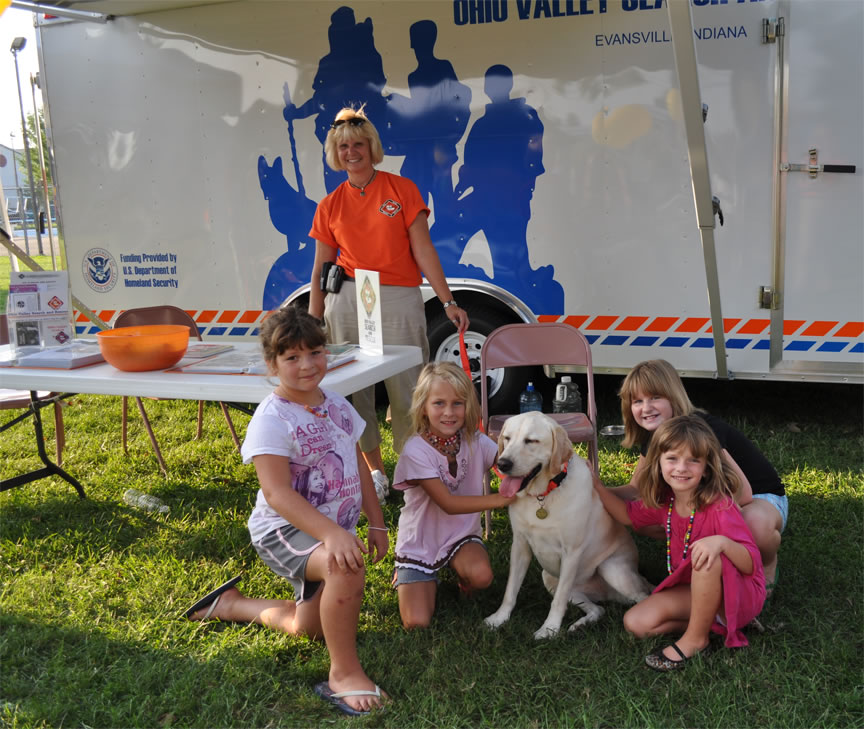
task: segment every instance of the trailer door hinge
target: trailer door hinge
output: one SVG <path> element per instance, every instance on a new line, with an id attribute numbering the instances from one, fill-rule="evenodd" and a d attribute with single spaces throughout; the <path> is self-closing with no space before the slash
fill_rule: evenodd
<path id="1" fill-rule="evenodd" d="M 779 295 L 771 286 L 761 286 L 759 290 L 759 299 L 758 304 L 760 309 L 765 309 L 774 310 L 778 309 L 780 304 Z"/>
<path id="2" fill-rule="evenodd" d="M 785 36 L 785 22 L 783 17 L 774 19 L 762 19 L 762 44 L 768 44 L 775 43 L 778 37 Z"/>
<path id="3" fill-rule="evenodd" d="M 720 204 L 720 199 L 716 196 L 712 196 L 712 202 L 713 212 L 718 218 L 721 228 L 724 224 L 724 216 Z"/>

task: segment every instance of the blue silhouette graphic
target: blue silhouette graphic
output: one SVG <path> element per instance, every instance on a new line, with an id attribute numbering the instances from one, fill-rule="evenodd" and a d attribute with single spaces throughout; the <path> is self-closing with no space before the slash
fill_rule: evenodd
<path id="1" fill-rule="evenodd" d="M 347 178 L 346 172 L 330 170 L 323 156 L 323 146 L 332 121 L 339 110 L 349 105 L 364 105 L 366 115 L 373 120 L 385 118 L 386 104 L 382 91 L 386 83 L 381 56 L 375 48 L 371 17 L 360 23 L 356 23 L 353 9 L 342 6 L 332 14 L 328 32 L 330 52 L 320 60 L 318 70 L 313 82 L 313 96 L 299 107 L 293 105 L 287 97 L 283 115 L 287 122 L 316 114 L 315 133 L 322 146 L 322 159 L 326 192 L 330 193 Z M 387 129 L 379 129 L 383 144 Z"/>
<path id="2" fill-rule="evenodd" d="M 270 165 L 263 156 L 258 159 L 259 182 L 274 226 L 286 236 L 288 250 L 277 259 L 269 273 L 262 301 L 263 309 L 277 308 L 294 290 L 308 282 L 314 257 L 314 242 L 308 236 L 317 203 L 306 196 L 296 151 L 293 120 L 317 114 L 314 133 L 321 143 L 325 186 L 328 194 L 346 179 L 345 172 L 333 172 L 323 160 L 323 146 L 334 115 L 344 106 L 365 104 L 366 113 L 378 128 L 386 154 L 404 156 L 401 174 L 415 182 L 426 200 L 434 206 L 434 224 L 430 232 L 446 275 L 490 280 L 520 297 L 535 313 L 560 314 L 564 311 L 563 288 L 554 279 L 554 267 L 530 268 L 526 233 L 536 178 L 543 173 L 543 124 L 524 98 L 510 99 L 513 82 L 510 68 L 494 64 L 486 73 L 485 91 L 491 102 L 470 130 L 456 188 L 452 185 L 452 168 L 458 162 L 457 147 L 466 130 L 470 116 L 471 90 L 459 81 L 451 63 L 434 55 L 438 27 L 430 20 L 415 21 L 408 34 L 418 67 L 408 75 L 410 97 L 398 95 L 382 96 L 385 80 L 381 56 L 375 48 L 371 18 L 357 24 L 352 8 L 342 6 L 332 14 L 328 34 L 331 51 L 320 60 L 311 98 L 298 107 L 292 103 L 288 86 L 283 87 L 284 106 L 297 190 L 285 178 L 281 156 Z M 494 269 L 491 279 L 479 268 L 459 263 L 468 240 L 482 229 L 488 242 Z"/>
<path id="3" fill-rule="evenodd" d="M 553 279 L 554 269 L 549 265 L 534 271 L 530 266 L 527 242 L 527 228 L 531 215 L 530 205 L 537 177 L 544 173 L 542 140 L 544 128 L 535 110 L 522 98 L 510 99 L 513 82 L 512 71 L 505 65 L 494 65 L 486 71 L 484 91 L 492 102 L 486 105 L 484 114 L 472 127 L 465 145 L 463 166 L 459 170 L 456 191 L 460 206 L 460 235 L 463 246 L 479 229 L 485 233 L 494 266 L 493 281 L 519 296 L 536 312 L 563 313 L 563 288 Z"/>
<path id="4" fill-rule="evenodd" d="M 385 151 L 391 154 L 401 154 L 405 156 L 400 172 L 416 184 L 425 200 L 433 200 L 435 219 L 443 232 L 445 225 L 456 217 L 455 201 L 451 170 L 458 160 L 456 146 L 464 134 L 470 115 L 471 89 L 459 82 L 451 62 L 434 57 L 434 46 L 437 39 L 437 26 L 432 20 L 421 20 L 409 27 L 410 42 L 418 63 L 417 68 L 407 76 L 411 98 L 393 95 L 389 98 L 388 108 L 391 130 L 390 144 Z"/>

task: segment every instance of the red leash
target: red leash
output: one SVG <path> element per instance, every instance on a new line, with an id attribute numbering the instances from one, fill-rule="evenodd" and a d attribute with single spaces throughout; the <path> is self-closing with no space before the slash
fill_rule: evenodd
<path id="1" fill-rule="evenodd" d="M 463 369 L 470 380 L 472 379 L 472 375 L 470 367 L 470 361 L 467 352 L 464 336 L 464 331 L 459 331 L 460 357 Z M 501 480 L 507 477 L 498 470 L 497 465 L 493 465 L 492 470 Z M 478 424 L 478 428 L 480 432 L 485 434 L 485 429 L 481 418 Z M 480 376 L 484 376 L 482 372 Z"/>

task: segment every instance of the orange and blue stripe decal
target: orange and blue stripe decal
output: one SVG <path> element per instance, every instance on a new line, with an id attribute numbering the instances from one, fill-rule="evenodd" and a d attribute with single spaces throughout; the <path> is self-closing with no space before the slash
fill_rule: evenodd
<path id="1" fill-rule="evenodd" d="M 540 322 L 565 322 L 581 330 L 591 345 L 625 347 L 714 348 L 713 329 L 709 317 L 654 316 L 636 315 L 590 315 L 581 314 L 564 316 L 542 315 L 537 317 Z M 814 352 L 852 354 L 864 354 L 864 321 L 806 320 L 785 320 L 784 325 L 784 350 L 792 352 Z M 258 337 L 260 325 L 270 312 L 262 310 L 208 310 L 187 310 L 198 326 L 202 336 Z M 726 346 L 728 350 L 769 350 L 770 319 L 765 318 L 726 318 L 723 323 Z M 76 333 L 80 335 L 92 335 L 99 331 L 84 315 L 75 311 Z M 107 325 L 121 310 L 105 310 L 95 312 Z"/>
<path id="2" fill-rule="evenodd" d="M 542 322 L 565 322 L 581 330 L 591 345 L 608 346 L 682 348 L 714 348 L 713 328 L 709 317 L 603 315 L 541 316 L 537 319 Z M 864 354 L 864 321 L 785 320 L 784 325 L 784 350 L 791 352 L 819 352 L 853 354 Z M 766 318 L 727 318 L 723 322 L 726 347 L 730 350 L 766 350 L 770 348 L 770 320 Z"/>
<path id="3" fill-rule="evenodd" d="M 202 336 L 258 337 L 260 325 L 270 312 L 263 310 L 185 310 L 194 319 Z M 80 312 L 75 311 L 75 330 L 78 335 L 95 335 L 100 329 L 94 325 Z M 121 310 L 102 310 L 93 312 L 108 325 Z"/>

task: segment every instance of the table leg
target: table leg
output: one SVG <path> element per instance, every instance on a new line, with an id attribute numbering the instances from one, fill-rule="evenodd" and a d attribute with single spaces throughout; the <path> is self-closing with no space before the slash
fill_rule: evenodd
<path id="1" fill-rule="evenodd" d="M 78 493 L 80 498 L 86 498 L 83 488 L 80 483 L 63 469 L 50 460 L 45 448 L 40 409 L 69 395 L 60 395 L 50 399 L 38 400 L 37 391 L 30 391 L 31 407 L 29 412 L 5 425 L 2 431 L 32 414 L 38 454 L 45 467 L 12 478 L 0 480 L 0 491 L 5 491 L 48 476 L 55 475 L 61 477 L 73 486 Z"/>

